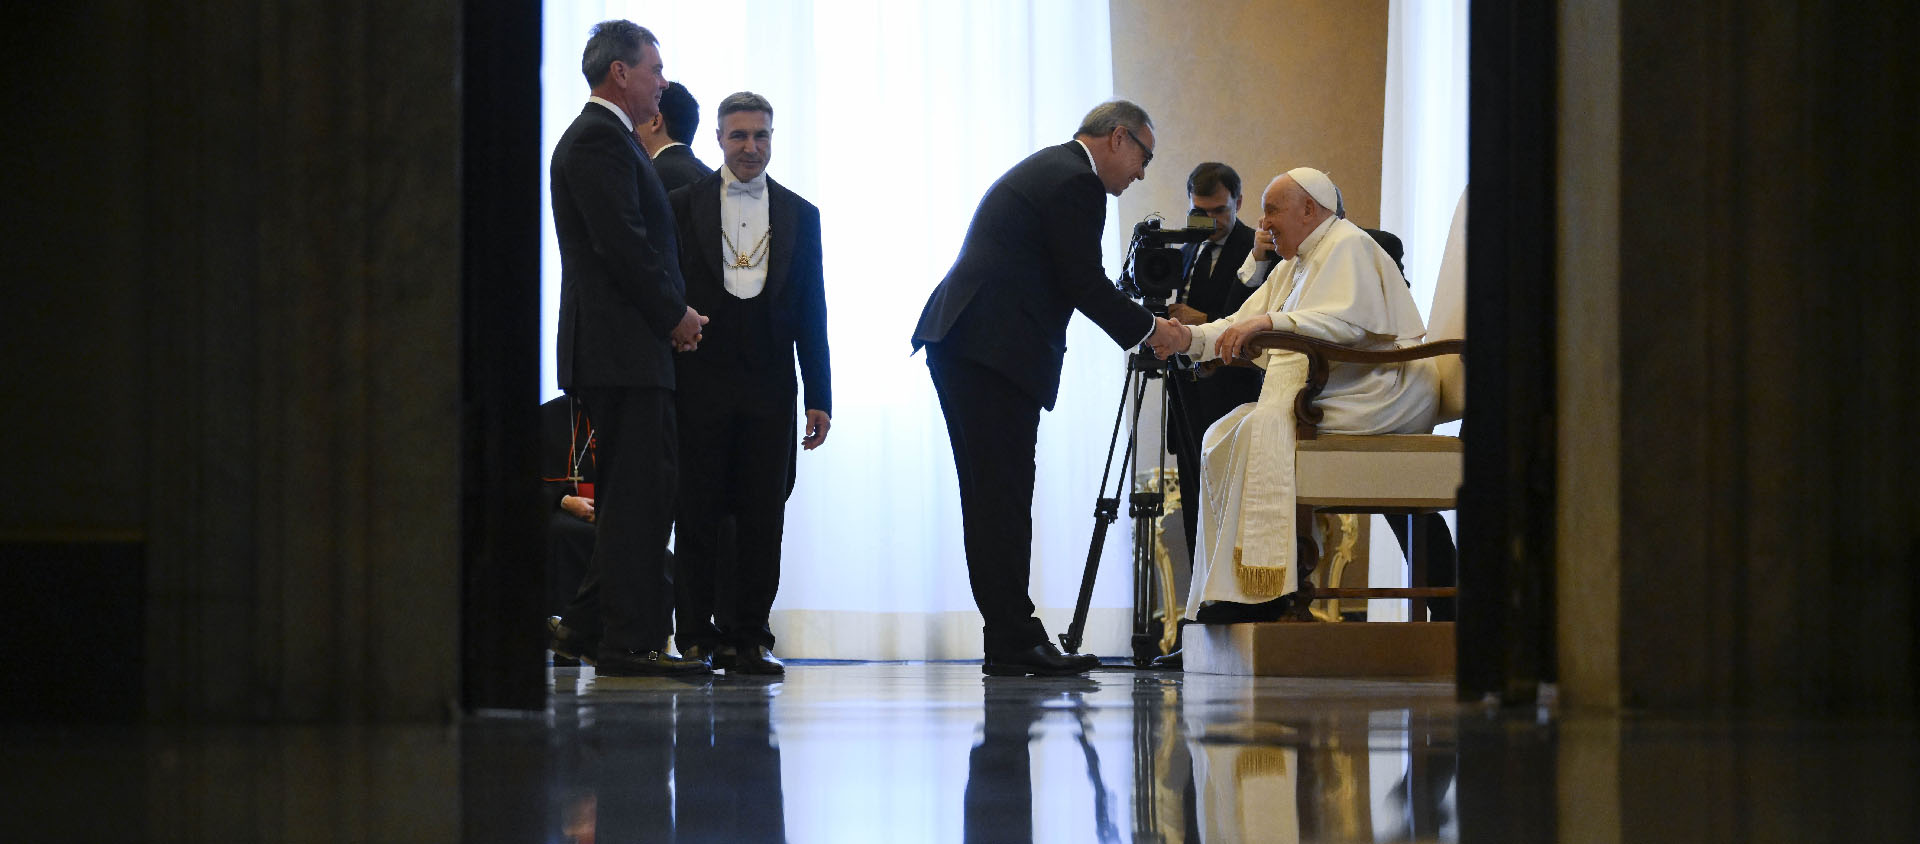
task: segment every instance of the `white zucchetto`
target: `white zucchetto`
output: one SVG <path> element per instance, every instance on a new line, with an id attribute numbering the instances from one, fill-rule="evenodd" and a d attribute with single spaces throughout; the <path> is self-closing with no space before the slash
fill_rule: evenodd
<path id="1" fill-rule="evenodd" d="M 1336 216 L 1344 216 L 1344 210 L 1340 192 L 1325 172 L 1307 167 L 1300 167 L 1287 171 L 1286 175 L 1291 178 L 1305 190 L 1322 207 L 1335 212 Z"/>

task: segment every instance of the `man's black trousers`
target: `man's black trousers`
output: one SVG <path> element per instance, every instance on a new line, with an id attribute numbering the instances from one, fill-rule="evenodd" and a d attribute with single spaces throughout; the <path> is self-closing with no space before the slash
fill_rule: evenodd
<path id="1" fill-rule="evenodd" d="M 683 651 L 690 645 L 774 646 L 768 618 L 778 590 L 785 507 L 789 491 L 797 437 L 794 398 L 790 391 L 756 389 L 737 382 L 710 384 L 695 390 L 684 377 L 679 409 L 682 467 L 676 541 L 676 643 Z M 724 527 L 731 521 L 734 553 L 727 553 Z"/>
<path id="2" fill-rule="evenodd" d="M 939 343 L 926 346 L 929 367 L 944 415 L 958 474 L 965 551 L 972 593 L 983 618 L 987 655 L 1009 654 L 1047 642 L 1044 627 L 1034 615 L 1029 589 L 1036 440 L 1041 405 L 1006 377 L 974 361 L 947 353 Z"/>
<path id="3" fill-rule="evenodd" d="M 673 392 L 660 388 L 577 388 L 571 392 L 583 402 L 595 428 L 598 474 L 595 492 L 596 541 L 587 576 L 563 615 L 563 623 L 590 639 L 599 638 L 603 647 L 642 651 L 664 649 L 672 628 L 673 582 L 669 571 L 667 545 L 677 487 L 678 443 Z"/>

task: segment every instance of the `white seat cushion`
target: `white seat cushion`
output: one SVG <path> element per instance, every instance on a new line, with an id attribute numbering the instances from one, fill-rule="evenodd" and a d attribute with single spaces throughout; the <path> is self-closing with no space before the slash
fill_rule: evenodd
<path id="1" fill-rule="evenodd" d="M 1298 503 L 1319 507 L 1352 507 L 1367 506 L 1445 509 L 1454 507 L 1463 473 L 1462 442 L 1453 436 L 1406 434 L 1402 435 L 1326 435 L 1297 444 L 1296 466 Z"/>

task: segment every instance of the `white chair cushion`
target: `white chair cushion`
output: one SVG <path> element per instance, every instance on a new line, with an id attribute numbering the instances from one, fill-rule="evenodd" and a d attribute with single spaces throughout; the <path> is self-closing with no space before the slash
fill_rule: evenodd
<path id="1" fill-rule="evenodd" d="M 1299 503 L 1319 507 L 1344 507 L 1367 506 L 1446 509 L 1454 507 L 1463 474 L 1462 443 L 1457 437 L 1409 434 L 1360 436 L 1328 435 L 1298 443 L 1296 457 L 1297 494 Z"/>

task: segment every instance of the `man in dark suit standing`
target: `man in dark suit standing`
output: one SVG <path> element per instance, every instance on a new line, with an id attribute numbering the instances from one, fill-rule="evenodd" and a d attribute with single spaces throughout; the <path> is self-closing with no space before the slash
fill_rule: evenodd
<path id="1" fill-rule="evenodd" d="M 1238 269 L 1254 246 L 1255 232 L 1236 217 L 1242 202 L 1242 180 L 1232 168 L 1216 161 L 1196 165 L 1186 182 L 1191 214 L 1208 216 L 1215 224 L 1215 233 L 1209 240 L 1182 246 L 1185 283 L 1169 306 L 1169 317 L 1186 325 L 1198 325 L 1236 312 L 1258 285 L 1246 286 L 1239 278 Z M 1198 447 L 1206 429 L 1239 404 L 1258 400 L 1263 374 L 1257 369 L 1242 367 L 1220 367 L 1192 381 L 1174 376 L 1170 396 L 1175 406 L 1169 442 L 1177 460 L 1188 560 L 1193 556 L 1201 491 Z"/>
<path id="2" fill-rule="evenodd" d="M 704 178 L 713 171 L 695 156 L 689 146 L 699 123 L 698 104 L 686 87 L 679 82 L 671 82 L 660 98 L 659 111 L 652 120 L 638 123 L 635 129 L 636 138 L 650 157 L 665 189 L 670 192 Z"/>
<path id="3" fill-rule="evenodd" d="M 930 372 L 944 413 L 958 473 L 969 580 L 984 623 L 985 674 L 1077 674 L 1099 664 L 1094 655 L 1064 654 L 1048 638 L 1028 595 L 1036 441 L 1040 410 L 1052 407 L 1057 396 L 1068 322 L 1074 309 L 1088 316 L 1123 348 L 1151 341 L 1170 350 L 1176 330 L 1121 294 L 1106 276 L 1100 256 L 1107 195 L 1117 196 L 1143 176 L 1156 142 L 1149 117 L 1135 104 L 1117 100 L 1093 108 L 1071 141 L 1033 153 L 996 181 L 979 204 L 955 263 L 927 302 L 913 336 L 914 348 L 927 347 Z"/>
<path id="4" fill-rule="evenodd" d="M 806 421 L 805 450 L 823 444 L 831 424 L 830 372 L 819 209 L 764 173 L 771 154 L 773 106 L 762 96 L 742 91 L 726 97 L 718 106 L 717 136 L 725 158 L 722 169 L 671 193 L 689 304 L 717 320 L 698 349 L 678 357 L 678 418 L 683 466 L 676 553 L 676 642 L 686 656 L 709 655 L 730 673 L 781 674 L 784 666 L 774 655 L 768 616 L 778 588 L 784 513 L 796 466 L 795 359 L 799 361 Z M 729 519 L 737 529 L 736 554 L 725 555 L 720 538 Z"/>
<path id="5" fill-rule="evenodd" d="M 596 24 L 583 52 L 582 69 L 593 90 L 589 102 L 558 141 L 551 162 L 552 205 L 563 268 L 557 352 L 559 385 L 580 400 L 595 423 L 599 474 L 595 506 L 596 542 L 587 578 L 561 618 L 549 620 L 555 654 L 596 661 L 600 674 L 633 675 L 709 672 L 706 661 L 683 659 L 665 651 L 671 628 L 672 587 L 666 559 L 677 468 L 673 353 L 696 348 L 706 319 L 686 303 L 670 208 L 652 164 L 632 137 L 633 121 L 652 119 L 665 86 L 657 39 L 645 28 L 622 20 Z"/>

